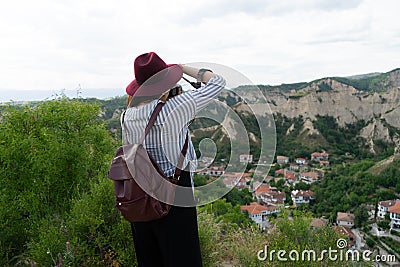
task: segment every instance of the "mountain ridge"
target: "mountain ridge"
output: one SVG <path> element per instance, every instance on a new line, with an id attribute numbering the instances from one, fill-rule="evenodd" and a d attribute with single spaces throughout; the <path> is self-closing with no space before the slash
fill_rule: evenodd
<path id="1" fill-rule="evenodd" d="M 273 116 L 281 115 L 290 119 L 302 118 L 303 122 L 299 130 L 301 134 L 316 135 L 320 134 L 312 124 L 321 116 L 333 117 L 340 127 L 345 127 L 364 120 L 364 127 L 359 129 L 358 136 L 365 139 L 371 153 L 376 153 L 375 140 L 381 140 L 394 145 L 396 154 L 400 151 L 400 69 L 398 68 L 386 73 L 374 75 L 354 80 L 359 82 L 352 84 L 348 78 L 329 77 L 318 79 L 308 83 L 299 83 L 275 87 L 263 86 L 259 87 L 267 100 Z M 264 104 L 252 104 L 252 111 L 245 103 L 240 101 L 232 92 L 225 92 L 220 96 L 220 100 L 228 100 L 237 112 L 257 112 L 259 116 L 263 113 L 261 108 L 253 108 Z M 242 86 L 238 88 L 246 98 L 256 102 L 253 92 L 254 86 Z M 289 135 L 295 128 L 294 123 L 286 131 Z M 236 102 L 231 100 L 236 98 Z"/>

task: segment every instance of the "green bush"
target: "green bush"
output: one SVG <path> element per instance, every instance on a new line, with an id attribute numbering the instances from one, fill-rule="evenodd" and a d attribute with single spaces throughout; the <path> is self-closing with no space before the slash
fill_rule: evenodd
<path id="1" fill-rule="evenodd" d="M 382 220 L 377 222 L 377 226 L 383 230 L 387 230 L 390 229 L 390 221 L 388 220 Z"/>
<path id="2" fill-rule="evenodd" d="M 109 266 L 131 266 L 136 264 L 132 237 L 131 234 L 130 224 L 121 217 L 114 205 L 113 187 L 112 182 L 106 178 L 101 178 L 92 182 L 90 191 L 82 194 L 82 196 L 73 200 L 71 210 L 67 215 L 65 221 L 50 220 L 49 225 L 43 223 L 38 235 L 29 243 L 30 259 L 35 262 L 48 266 L 55 263 L 53 259 L 60 253 L 64 261 L 69 263 L 73 266 L 90 266 L 94 265 Z"/>
<path id="3" fill-rule="evenodd" d="M 199 236 L 202 258 L 204 267 L 208 267 L 217 266 L 220 264 L 221 254 L 223 253 L 219 250 L 222 241 L 221 238 L 223 234 L 222 231 L 223 223 L 219 222 L 216 222 L 213 215 L 209 214 L 205 212 L 198 212 L 198 224 Z"/>
<path id="4" fill-rule="evenodd" d="M 100 110 L 98 105 L 64 99 L 44 102 L 34 107 L 27 106 L 20 108 L 10 107 L 3 111 L 0 127 L 0 241 L 2 258 L 0 262 L 14 265 L 26 251 L 26 245 L 33 239 L 43 234 L 38 230 L 43 222 L 63 221 L 64 216 L 70 209 L 72 200 L 89 189 L 92 180 L 99 175 L 103 175 L 107 172 L 116 144 L 102 122 L 99 117 Z"/>
<path id="5" fill-rule="evenodd" d="M 267 236 L 258 229 L 258 227 L 253 226 L 246 228 L 241 229 L 239 228 L 230 228 L 226 235 L 226 240 L 224 244 L 226 254 L 224 258 L 235 264 L 235 266 L 246 266 L 252 267 L 265 266 L 265 262 L 260 261 L 257 257 L 257 253 L 259 250 L 264 248 L 265 244 L 267 244 Z"/>
<path id="6" fill-rule="evenodd" d="M 304 250 L 314 250 L 318 256 L 321 255 L 321 251 L 331 248 L 336 249 L 336 242 L 340 236 L 329 226 L 326 226 L 318 228 L 311 228 L 310 225 L 312 218 L 311 213 L 295 210 L 293 212 L 292 218 L 289 218 L 289 214 L 287 210 L 282 210 L 280 215 L 274 222 L 276 226 L 275 230 L 269 235 L 268 242 L 269 251 L 274 249 L 277 251 L 282 249 L 288 252 L 292 250 L 296 250 L 300 252 Z M 322 261 L 296 261 L 295 266 L 338 266 L 338 262 L 330 261 L 326 258 Z M 274 262 L 270 263 L 273 266 L 288 266 L 286 261 L 277 261 L 276 253 L 275 255 Z"/>

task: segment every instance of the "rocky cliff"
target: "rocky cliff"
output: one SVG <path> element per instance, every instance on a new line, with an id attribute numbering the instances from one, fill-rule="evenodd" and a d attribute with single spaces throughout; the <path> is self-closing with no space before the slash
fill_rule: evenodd
<path id="1" fill-rule="evenodd" d="M 290 118 L 296 118 L 301 116 L 304 120 L 303 128 L 301 132 L 308 130 L 309 134 L 318 134 L 311 123 L 319 116 L 329 116 L 334 117 L 339 125 L 343 127 L 361 120 L 365 120 L 366 126 L 359 132 L 359 136 L 364 137 L 371 146 L 371 151 L 373 151 L 373 140 L 380 139 L 393 144 L 398 147 L 396 151 L 400 150 L 399 136 L 400 130 L 400 68 L 390 72 L 382 74 L 377 74 L 370 77 L 359 79 L 350 79 L 334 77 L 321 79 L 308 83 L 301 83 L 293 85 L 275 86 L 259 86 L 269 103 L 270 108 L 273 114 L 280 114 Z M 252 98 L 251 88 L 246 93 L 245 89 L 242 90 L 247 98 L 256 103 L 252 105 L 253 112 L 260 114 L 264 113 L 265 105 L 257 104 L 256 98 Z M 240 103 L 235 105 L 235 109 L 239 112 L 249 111 L 248 107 Z M 236 96 L 226 93 L 221 96 L 227 100 L 229 94 L 232 99 Z M 288 129 L 288 133 L 293 130 L 294 124 Z"/>

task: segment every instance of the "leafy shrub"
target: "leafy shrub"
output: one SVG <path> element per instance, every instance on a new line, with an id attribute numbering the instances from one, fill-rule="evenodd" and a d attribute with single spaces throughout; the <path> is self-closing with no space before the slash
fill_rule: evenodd
<path id="1" fill-rule="evenodd" d="M 38 231 L 40 224 L 53 218 L 59 221 L 70 208 L 72 199 L 78 197 L 80 193 L 88 190 L 90 182 L 101 174 L 105 174 L 112 158 L 112 153 L 115 148 L 115 143 L 99 118 L 99 105 L 65 99 L 48 101 L 33 107 L 26 106 L 22 108 L 10 107 L 3 112 L 0 125 L 0 240 L 2 257 L 10 260 L 9 264 L 14 264 L 13 259 L 25 251 L 26 244 L 33 238 L 42 234 Z"/>
<path id="2" fill-rule="evenodd" d="M 301 253 L 303 250 L 312 250 L 316 252 L 317 258 L 321 255 L 321 251 L 329 249 L 329 247 L 336 249 L 336 241 L 340 236 L 329 226 L 325 226 L 318 228 L 310 228 L 311 218 L 311 213 L 294 210 L 291 219 L 287 210 L 282 210 L 279 218 L 274 221 L 276 228 L 270 235 L 268 239 L 268 243 L 269 251 L 274 250 L 285 250 L 288 254 L 290 250 L 295 250 Z M 330 261 L 326 257 L 321 261 L 296 261 L 295 266 L 338 266 L 338 262 Z M 276 253 L 273 261 L 268 263 L 272 266 L 287 266 L 287 262 L 283 261 L 277 261 Z M 285 258 L 289 258 L 287 254 Z"/>
<path id="3" fill-rule="evenodd" d="M 388 220 L 380 220 L 382 221 L 378 221 L 377 224 L 378 227 L 384 230 L 386 230 L 390 229 L 390 221 Z"/>
<path id="4" fill-rule="evenodd" d="M 123 219 L 115 208 L 112 182 L 106 178 L 102 177 L 97 180 L 92 182 L 90 191 L 86 193 L 82 193 L 82 196 L 73 200 L 71 210 L 66 217 L 65 221 L 49 220 L 50 225 L 42 224 L 39 235 L 32 240 L 29 245 L 30 257 L 33 261 L 48 266 L 54 263 L 54 255 L 61 253 L 64 263 L 70 262 L 72 266 L 90 266 L 94 265 L 109 266 L 119 266 L 126 265 L 130 266 L 136 264 L 132 237 L 129 223 Z"/>
<path id="5" fill-rule="evenodd" d="M 235 264 L 235 266 L 248 266 L 250 267 L 265 266 L 265 262 L 260 261 L 257 257 L 257 253 L 259 250 L 264 248 L 265 244 L 267 244 L 267 235 L 261 232 L 259 228 L 253 226 L 246 228 L 228 228 L 226 235 L 226 239 L 224 243 L 224 247 L 226 252 L 224 258 Z"/>
<path id="6" fill-rule="evenodd" d="M 221 245 L 222 229 L 223 223 L 217 222 L 212 215 L 205 212 L 198 212 L 198 222 L 199 236 L 202 258 L 204 267 L 208 267 L 217 266 L 220 262 L 221 252 L 219 249 Z"/>

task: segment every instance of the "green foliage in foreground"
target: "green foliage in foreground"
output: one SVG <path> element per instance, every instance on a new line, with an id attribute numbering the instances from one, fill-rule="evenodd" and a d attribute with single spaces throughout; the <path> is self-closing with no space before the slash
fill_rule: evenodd
<path id="1" fill-rule="evenodd" d="M 135 266 L 136 262 L 129 223 L 122 218 L 115 208 L 112 182 L 107 177 L 108 168 L 117 144 L 98 117 L 99 111 L 98 105 L 62 99 L 43 103 L 35 107 L 25 107 L 21 109 L 10 108 L 2 112 L 0 129 L 0 266 Z M 335 243 L 335 237 L 330 227 L 319 228 L 318 232 L 309 228 L 310 213 L 295 213 L 290 218 L 286 212 L 274 222 L 276 226 L 272 232 L 267 234 L 262 232 L 253 224 L 248 222 L 248 218 L 238 210 L 239 204 L 248 202 L 246 191 L 243 195 L 233 191 L 227 198 L 213 203 L 213 210 L 199 208 L 198 223 L 204 266 L 220 266 L 224 262 L 230 262 L 238 266 L 285 266 L 284 262 L 264 262 L 257 259 L 257 252 L 267 245 L 276 249 L 300 249 L 307 248 L 320 249 Z M 300 262 L 298 266 L 314 266 L 309 262 Z M 337 262 L 324 262 L 325 266 L 337 266 Z"/>
<path id="2" fill-rule="evenodd" d="M 131 233 L 130 224 L 122 218 L 115 208 L 112 181 L 105 177 L 100 177 L 91 183 L 91 187 L 90 191 L 71 201 L 71 210 L 62 218 L 47 217 L 41 220 L 38 231 L 38 235 L 32 238 L 28 245 L 29 250 L 28 257 L 31 261 L 39 263 L 44 266 L 53 266 L 60 263 L 59 256 L 66 266 L 129 266 L 135 263 L 135 258 Z"/>
<path id="3" fill-rule="evenodd" d="M 281 214 L 277 219 L 272 222 L 276 225 L 268 234 L 262 233 L 255 228 L 235 229 L 229 230 L 229 234 L 223 238 L 225 247 L 227 252 L 225 256 L 235 266 L 248 266 L 252 267 L 265 266 L 373 266 L 366 262 L 357 262 L 345 261 L 345 255 L 342 261 L 339 256 L 341 252 L 337 252 L 338 258 L 334 261 L 334 252 L 331 259 L 327 255 L 322 254 L 322 250 L 338 250 L 337 243 L 338 238 L 344 238 L 338 235 L 330 226 L 315 228 L 310 228 L 311 218 L 311 214 L 298 211 L 294 211 L 292 215 L 287 211 L 283 210 Z M 285 255 L 281 255 L 286 261 L 278 259 L 277 252 L 280 250 L 286 251 Z M 313 253 L 305 253 L 304 259 L 302 256 L 303 251 L 311 251 L 315 251 L 315 257 Z M 296 250 L 299 254 L 298 257 L 296 253 L 289 254 L 292 250 Z M 347 247 L 343 252 L 347 252 Z M 257 257 L 260 256 L 261 260 Z"/>
<path id="4" fill-rule="evenodd" d="M 99 176 L 106 174 L 116 143 L 105 128 L 98 115 L 100 111 L 96 104 L 90 104 L 64 99 L 45 102 L 37 106 L 18 108 L 11 107 L 2 111 L 0 125 L 0 247 L 1 254 L 0 265 L 5 265 L 18 259 L 14 257 L 24 253 L 28 243 L 41 234 L 39 230 L 41 224 L 50 218 L 58 219 L 63 217 L 69 212 L 73 199 L 78 198 L 92 186 L 92 180 Z"/>

